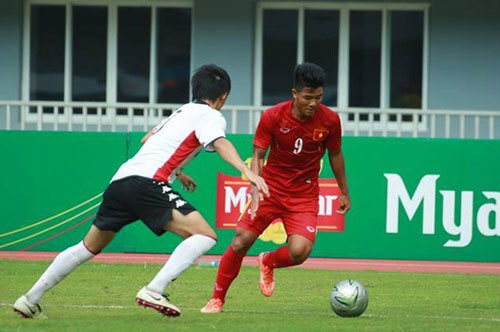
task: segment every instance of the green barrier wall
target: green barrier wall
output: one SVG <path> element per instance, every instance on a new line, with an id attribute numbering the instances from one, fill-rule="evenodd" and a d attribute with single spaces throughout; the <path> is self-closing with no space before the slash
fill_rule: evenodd
<path id="1" fill-rule="evenodd" d="M 385 138 L 360 138 L 346 137 L 343 145 L 353 208 L 347 215 L 344 233 L 319 232 L 312 256 L 319 257 L 337 257 L 479 261 L 500 262 L 500 141 Z M 68 210 L 102 192 L 119 165 L 138 150 L 143 133 L 0 132 L 2 159 L 0 176 L 1 192 L 0 250 L 16 250 L 59 251 L 81 239 L 90 226 L 90 221 L 79 224 L 97 209 L 91 207 L 100 201 L 96 199 L 48 221 L 47 218 Z M 211 224 L 215 224 L 216 172 L 239 176 L 236 171 L 222 161 L 217 154 L 203 152 L 184 170 L 198 181 L 198 190 L 194 193 L 184 195 L 206 218 Z M 140 221 L 121 231 L 105 251 L 112 252 L 145 252 L 170 253 L 181 239 L 171 233 L 157 238 Z M 251 156 L 251 135 L 230 135 L 229 139 L 233 142 L 244 159 Z M 235 232 L 229 229 L 218 229 L 219 243 L 208 253 L 222 254 Z M 249 253 L 254 255 L 261 251 L 276 248 L 275 244 L 258 240 Z M 331 171 L 326 160 L 320 177 L 331 177 Z M 9 233 L 40 221 L 39 225 L 13 233 Z"/>

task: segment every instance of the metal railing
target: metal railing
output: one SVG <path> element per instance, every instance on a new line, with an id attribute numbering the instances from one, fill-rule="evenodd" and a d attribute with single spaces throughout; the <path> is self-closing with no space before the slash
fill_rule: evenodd
<path id="1" fill-rule="evenodd" d="M 58 102 L 36 101 L 27 102 L 17 101 L 0 101 L 0 129 L 7 130 L 90 131 L 146 131 L 172 113 L 181 104 L 155 104 L 121 103 L 112 104 L 96 102 Z M 334 108 L 340 115 L 345 136 L 419 137 L 438 138 L 455 138 L 500 139 L 500 111 L 473 111 L 405 109 L 372 109 L 354 108 L 342 109 Z M 221 110 L 228 123 L 228 133 L 253 133 L 266 106 L 228 105 Z"/>

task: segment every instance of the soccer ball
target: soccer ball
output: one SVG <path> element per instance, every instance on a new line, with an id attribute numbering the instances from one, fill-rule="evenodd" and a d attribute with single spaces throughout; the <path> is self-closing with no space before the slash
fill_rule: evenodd
<path id="1" fill-rule="evenodd" d="M 368 294 L 363 286 L 357 281 L 349 279 L 350 280 L 342 280 L 335 285 L 332 290 L 329 298 L 331 307 L 336 314 L 343 317 L 356 317 L 361 315 L 366 310 L 368 303 Z"/>

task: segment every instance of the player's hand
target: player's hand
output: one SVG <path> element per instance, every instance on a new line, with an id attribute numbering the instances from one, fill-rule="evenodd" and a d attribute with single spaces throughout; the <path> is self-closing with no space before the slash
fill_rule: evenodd
<path id="1" fill-rule="evenodd" d="M 339 207 L 337 211 L 336 212 L 340 214 L 346 214 L 349 210 L 351 208 L 351 204 L 350 199 L 348 195 L 341 195 L 339 199 Z"/>
<path id="2" fill-rule="evenodd" d="M 246 169 L 244 173 L 244 174 L 250 183 L 257 188 L 259 192 L 263 193 L 264 195 L 268 197 L 270 196 L 268 187 L 264 179 L 261 177 L 257 175 L 249 169 Z"/>
<path id="3" fill-rule="evenodd" d="M 255 216 L 259 206 L 259 202 L 263 200 L 263 195 L 256 187 L 252 185 L 251 188 L 251 194 L 252 198 L 251 207 L 251 220 L 253 220 Z"/>
<path id="4" fill-rule="evenodd" d="M 196 181 L 186 174 L 182 172 L 180 172 L 177 177 L 178 179 L 181 183 L 182 188 L 188 192 L 194 192 L 195 188 L 196 190 L 197 185 Z"/>

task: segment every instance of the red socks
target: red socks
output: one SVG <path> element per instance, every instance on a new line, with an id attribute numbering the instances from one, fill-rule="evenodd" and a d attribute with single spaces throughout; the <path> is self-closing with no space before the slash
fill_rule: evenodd
<path id="1" fill-rule="evenodd" d="M 241 254 L 234 251 L 231 245 L 230 245 L 224 254 L 221 259 L 213 292 L 212 298 L 217 298 L 223 301 L 230 286 L 239 273 L 245 254 Z M 264 265 L 274 268 L 279 268 L 296 265 L 292 261 L 290 257 L 289 251 L 287 246 L 282 246 L 276 250 L 268 253 L 265 255 L 263 261 Z"/>
<path id="2" fill-rule="evenodd" d="M 245 257 L 245 254 L 241 254 L 234 251 L 231 245 L 230 245 L 222 257 L 218 271 L 213 293 L 212 298 L 216 298 L 220 299 L 224 301 L 227 292 L 232 282 L 237 276 L 240 270 L 243 258 Z"/>
<path id="3" fill-rule="evenodd" d="M 274 268 L 280 268 L 296 265 L 298 264 L 293 263 L 290 257 L 289 251 L 287 246 L 282 246 L 276 250 L 268 253 L 264 256 L 263 261 L 264 265 Z"/>

